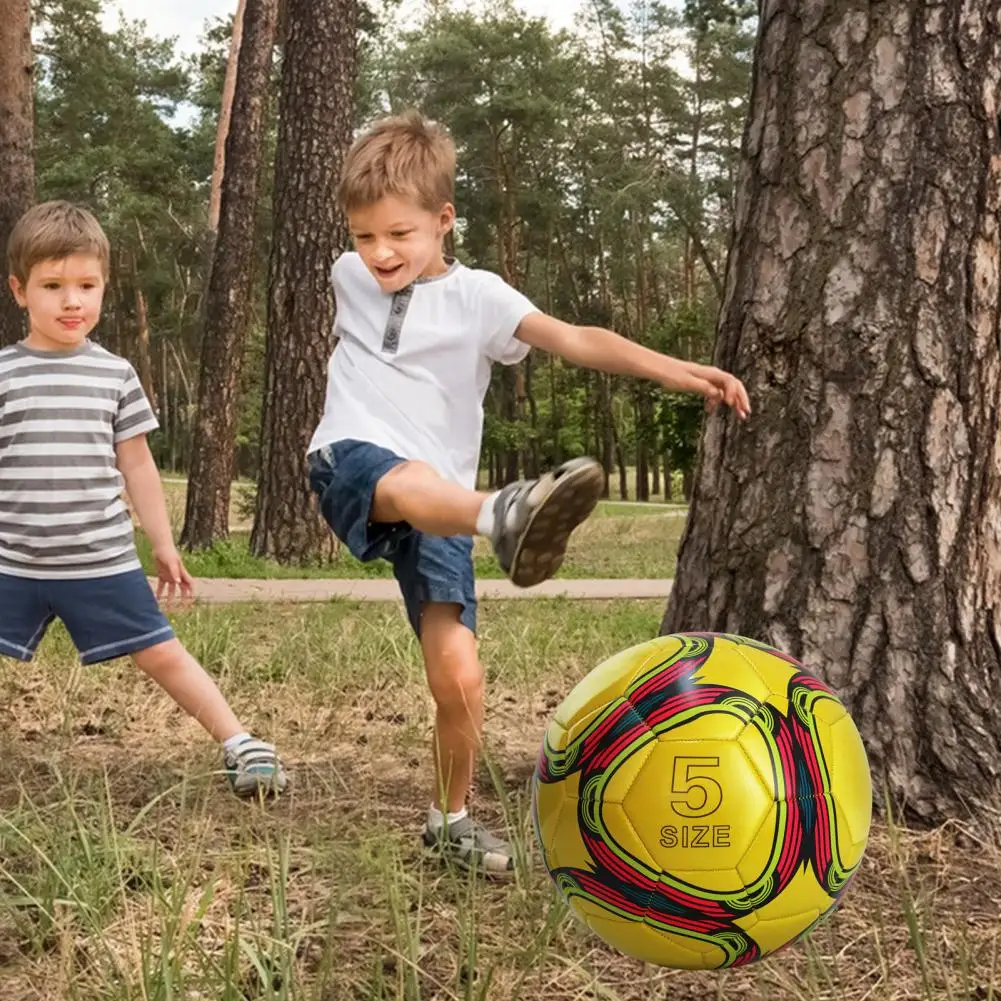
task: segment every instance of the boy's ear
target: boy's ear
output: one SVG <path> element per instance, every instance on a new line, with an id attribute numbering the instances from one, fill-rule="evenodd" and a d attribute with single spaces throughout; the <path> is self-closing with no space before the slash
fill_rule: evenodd
<path id="1" fill-rule="evenodd" d="M 14 275 L 9 275 L 8 282 L 10 288 L 18 304 L 22 308 L 26 306 L 26 300 L 23 287 L 18 278 Z"/>
<path id="2" fill-rule="evenodd" d="M 442 207 L 439 223 L 443 236 L 451 231 L 455 223 L 456 217 L 456 211 L 454 205 L 449 202 Z"/>

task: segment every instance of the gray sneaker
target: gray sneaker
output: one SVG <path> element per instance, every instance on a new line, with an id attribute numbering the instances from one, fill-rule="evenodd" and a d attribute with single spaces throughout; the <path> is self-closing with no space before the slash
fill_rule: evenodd
<path id="1" fill-rule="evenodd" d="M 260 796 L 277 796 L 286 788 L 287 780 L 283 767 L 273 745 L 249 737 L 240 743 L 233 752 L 224 754 L 224 764 L 232 790 L 238 797 L 245 798 Z"/>
<path id="2" fill-rule="evenodd" d="M 529 587 L 553 576 L 563 563 L 570 534 L 594 509 L 604 489 L 604 472 L 599 463 L 589 458 L 579 458 L 566 462 L 536 480 L 517 482 L 504 487 L 497 496 L 494 509 L 495 525 L 491 541 L 501 567 L 516 586 Z"/>
<path id="3" fill-rule="evenodd" d="M 507 878 L 513 875 L 514 861 L 511 847 L 504 841 L 494 836 L 468 816 L 467 816 L 436 831 L 425 825 L 422 842 L 425 849 L 447 861 L 453 862 L 462 869 L 497 878 Z"/>

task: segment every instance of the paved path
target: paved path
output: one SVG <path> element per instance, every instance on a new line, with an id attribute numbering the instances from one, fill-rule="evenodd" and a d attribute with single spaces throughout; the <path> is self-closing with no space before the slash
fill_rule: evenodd
<path id="1" fill-rule="evenodd" d="M 355 601 L 399 601 L 397 585 L 394 579 L 308 579 L 268 580 L 209 578 L 196 578 L 195 600 L 206 603 L 230 603 L 255 601 L 278 602 L 322 602 L 337 598 Z M 556 579 L 528 589 L 517 588 L 506 580 L 477 580 L 478 597 L 493 599 L 521 599 L 563 597 L 579 599 L 665 599 L 670 592 L 672 581 L 667 579 Z"/>

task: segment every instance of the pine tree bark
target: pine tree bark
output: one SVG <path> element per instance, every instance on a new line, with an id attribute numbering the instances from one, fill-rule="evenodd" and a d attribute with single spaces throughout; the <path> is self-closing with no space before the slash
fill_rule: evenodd
<path id="1" fill-rule="evenodd" d="M 653 435 L 653 402 L 650 385 L 639 384 L 635 387 L 634 398 L 636 454 L 635 480 L 636 484 L 636 501 L 650 501 L 651 443 Z"/>
<path id="2" fill-rule="evenodd" d="M 1001 210 L 1001 0 L 959 0 L 954 4 L 804 0 L 763 0 L 751 106 L 738 180 L 735 227 L 715 360 L 745 378 L 756 411 L 746 428 L 724 414 L 708 419 L 701 443 L 693 502 L 663 629 L 727 630 L 760 638 L 806 660 L 843 693 L 863 734 L 876 778 L 910 817 L 932 821 L 963 814 L 995 793 L 1001 768 L 1001 727 L 996 710 L 1001 694 L 1001 436 L 999 432 L 999 214 Z"/>
<path id="3" fill-rule="evenodd" d="M 600 455 L 604 476 L 603 496 L 607 498 L 610 494 L 610 480 L 614 462 L 618 453 L 615 431 L 615 418 L 613 408 L 614 389 L 612 385 L 613 375 L 597 372 L 594 376 L 597 390 L 597 414 L 600 438 L 598 454 Z M 620 471 L 622 466 L 620 461 Z"/>
<path id="4" fill-rule="evenodd" d="M 510 429 L 514 429 L 518 416 L 517 373 L 514 368 L 505 366 L 501 372 L 502 413 Z M 517 481 L 520 474 L 520 452 L 513 435 L 507 442 L 505 451 L 504 480 L 504 485 Z"/>
<path id="5" fill-rule="evenodd" d="M 323 413 L 328 359 L 333 349 L 334 298 L 329 275 L 332 262 L 347 243 L 346 227 L 335 196 L 345 152 L 352 138 L 352 119 L 358 60 L 357 33 L 359 9 L 357 0 L 287 0 L 285 11 L 285 41 L 274 203 L 274 219 L 266 357 L 266 375 L 257 512 L 251 538 L 251 551 L 286 562 L 300 562 L 332 551 L 332 536 L 320 517 L 309 487 L 305 458 L 310 439 Z"/>
<path id="6" fill-rule="evenodd" d="M 4 25 L 0 39 L 0 255 L 6 269 L 6 249 L 10 234 L 19 217 L 31 206 L 35 193 L 33 149 L 33 55 L 30 35 L 31 11 L 29 0 L 0 0 L 0 24 Z M 9 291 L 5 287 L 0 293 L 0 346 L 15 342 L 23 337 L 26 330 L 23 313 Z"/>
<path id="7" fill-rule="evenodd" d="M 526 358 L 524 364 L 524 384 L 525 400 L 528 406 L 530 434 L 529 442 L 524 461 L 525 474 L 526 478 L 537 478 L 542 472 L 542 462 L 539 438 L 539 420 L 538 405 L 535 394 L 535 386 L 534 382 L 535 366 L 530 353 Z"/>
<path id="8" fill-rule="evenodd" d="M 144 391 L 154 412 L 159 412 L 159 399 L 153 371 L 149 314 L 146 297 L 136 274 L 134 287 L 136 323 L 136 344 L 138 364 L 138 375 Z"/>
<path id="9" fill-rule="evenodd" d="M 246 0 L 238 0 L 237 10 L 234 15 L 226 70 L 221 97 L 219 118 L 217 123 L 216 140 L 211 183 L 208 217 L 208 228 L 213 237 L 218 230 L 222 196 L 222 183 L 225 170 L 225 150 L 230 129 L 238 69 L 239 55 L 241 49 Z"/>
<path id="10" fill-rule="evenodd" d="M 229 512 L 240 385 L 254 271 L 256 211 L 268 101 L 268 88 L 275 38 L 278 0 L 246 0 L 231 120 L 227 140 L 218 232 L 206 300 L 198 402 L 181 544 L 187 549 L 206 548 L 229 535 Z"/>

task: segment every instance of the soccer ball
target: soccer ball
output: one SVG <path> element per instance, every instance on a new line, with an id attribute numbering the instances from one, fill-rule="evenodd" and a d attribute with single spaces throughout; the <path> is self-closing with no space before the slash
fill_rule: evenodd
<path id="1" fill-rule="evenodd" d="M 668 635 L 626 650 L 604 661 L 577 685 L 555 713 L 546 734 L 532 783 L 533 820 L 547 869 L 575 915 L 610 945 L 640 960 L 674 968 L 711 969 L 752 963 L 804 936 L 834 910 L 862 858 L 869 832 L 872 800 L 870 771 L 861 738 L 844 705 L 827 687 L 787 654 L 743 637 L 714 634 Z"/>

